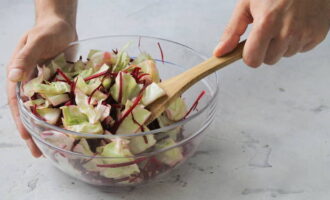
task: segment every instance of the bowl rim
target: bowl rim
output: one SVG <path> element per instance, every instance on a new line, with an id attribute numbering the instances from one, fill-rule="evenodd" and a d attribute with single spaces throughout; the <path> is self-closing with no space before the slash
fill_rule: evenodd
<path id="1" fill-rule="evenodd" d="M 82 137 L 87 138 L 104 139 L 127 138 L 132 137 L 141 136 L 163 132 L 170 130 L 182 125 L 195 118 L 206 110 L 211 104 L 209 103 L 214 101 L 218 94 L 219 89 L 218 78 L 218 73 L 212 73 L 215 77 L 216 86 L 214 92 L 206 105 L 197 111 L 197 112 L 192 114 L 188 117 L 182 120 L 175 122 L 171 125 L 152 130 L 144 132 L 140 132 L 127 134 L 113 135 L 94 134 L 86 133 L 82 133 L 69 130 L 48 123 L 40 119 L 29 111 L 25 106 L 20 94 L 21 93 L 20 88 L 23 82 L 18 82 L 16 86 L 16 95 L 18 102 L 19 108 L 22 112 L 26 113 L 29 117 L 36 121 L 36 123 L 50 129 L 69 135 L 73 135 Z M 74 45 L 92 40 L 111 38 L 120 37 L 132 37 L 142 39 L 144 38 L 158 40 L 168 42 L 182 47 L 190 51 L 198 56 L 204 61 L 207 57 L 190 47 L 181 43 L 166 39 L 157 37 L 142 35 L 104 35 L 102 36 L 90 37 L 72 42 L 62 51 L 64 51 Z"/>

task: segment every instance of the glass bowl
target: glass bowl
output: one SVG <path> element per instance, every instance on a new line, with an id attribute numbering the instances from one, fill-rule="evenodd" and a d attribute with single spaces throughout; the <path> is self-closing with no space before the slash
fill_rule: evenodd
<path id="1" fill-rule="evenodd" d="M 142 184 L 157 179 L 171 171 L 183 163 L 193 155 L 208 127 L 214 119 L 216 107 L 218 88 L 218 81 L 217 74 L 215 73 L 200 81 L 186 91 L 182 96 L 186 103 L 189 109 L 202 90 L 206 92 L 202 99 L 199 101 L 197 109 L 190 113 L 188 117 L 171 125 L 145 132 L 137 133 L 130 133 L 118 135 L 97 135 L 86 133 L 80 133 L 67 130 L 61 128 L 47 123 L 41 120 L 30 112 L 25 106 L 21 96 L 22 84 L 18 83 L 17 93 L 20 115 L 22 122 L 45 157 L 52 162 L 52 164 L 65 173 L 73 177 L 93 185 L 110 186 L 129 186 Z M 130 41 L 130 45 L 127 51 L 130 56 L 134 58 L 142 51 L 148 52 L 156 60 L 160 75 L 163 81 L 182 72 L 197 64 L 201 63 L 206 58 L 188 46 L 169 40 L 145 36 L 130 36 L 117 35 L 113 36 L 106 36 L 91 38 L 71 43 L 64 52 L 67 59 L 75 62 L 80 56 L 87 57 L 89 50 L 94 49 L 109 51 L 116 48 L 121 48 Z M 68 146 L 66 140 L 72 140 L 83 137 L 93 139 L 90 141 L 106 140 L 118 138 L 123 138 L 131 140 L 149 136 L 147 135 L 152 135 L 157 139 L 172 137 L 175 142 L 152 149 L 145 153 L 136 154 L 130 157 L 106 157 L 98 155 L 84 155 L 73 150 L 73 146 Z M 138 170 L 132 175 L 127 176 L 119 175 L 119 170 L 128 170 L 132 165 L 137 166 Z M 112 161 L 116 161 L 116 165 L 99 165 L 100 161 L 109 161 L 108 164 Z M 173 132 L 179 133 L 173 136 Z"/>

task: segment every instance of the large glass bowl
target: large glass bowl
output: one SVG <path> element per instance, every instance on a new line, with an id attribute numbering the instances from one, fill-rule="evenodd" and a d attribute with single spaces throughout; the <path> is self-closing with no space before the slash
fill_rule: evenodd
<path id="1" fill-rule="evenodd" d="M 153 180 L 166 174 L 184 162 L 193 155 L 208 127 L 214 119 L 216 108 L 218 85 L 218 79 L 216 74 L 213 74 L 200 81 L 190 88 L 182 95 L 187 104 L 188 108 L 192 105 L 199 94 L 204 90 L 207 94 L 199 101 L 197 109 L 186 118 L 169 126 L 152 130 L 148 132 L 134 133 L 129 133 L 121 135 L 95 135 L 87 133 L 80 133 L 69 131 L 47 123 L 41 120 L 31 113 L 24 105 L 21 95 L 21 83 L 18 84 L 17 93 L 20 115 L 22 122 L 33 138 L 45 157 L 49 159 L 56 167 L 65 173 L 90 184 L 106 186 L 125 186 L 138 185 Z M 45 135 L 59 135 L 64 134 L 73 138 L 77 138 L 82 137 L 98 139 L 112 139 L 118 137 L 129 139 L 134 137 L 145 136 L 151 134 L 158 138 L 170 135 L 172 131 L 176 131 L 180 131 L 175 144 L 145 153 L 134 155 L 132 163 L 123 163 L 123 165 L 137 164 L 140 169 L 140 173 L 133 176 L 113 178 L 107 178 L 101 175 L 99 170 L 94 171 L 86 170 L 86 163 L 97 162 L 98 158 L 104 160 L 119 159 L 116 157 L 88 156 L 75 152 L 64 144 L 60 144 L 50 139 L 45 139 Z M 178 74 L 205 60 L 205 57 L 189 47 L 169 40 L 145 36 L 117 36 L 106 36 L 87 39 L 75 42 L 69 45 L 65 52 L 66 57 L 72 61 L 76 61 L 81 56 L 86 58 L 89 50 L 94 49 L 109 51 L 116 48 L 121 48 L 130 41 L 130 46 L 127 51 L 131 57 L 135 57 L 142 51 L 148 52 L 156 60 L 162 81 Z M 182 152 L 183 157 L 174 163 L 161 163 L 157 158 L 175 153 L 176 150 Z M 162 55 L 160 51 L 159 45 L 162 50 Z M 123 167 L 121 166 L 110 166 L 112 167 Z"/>

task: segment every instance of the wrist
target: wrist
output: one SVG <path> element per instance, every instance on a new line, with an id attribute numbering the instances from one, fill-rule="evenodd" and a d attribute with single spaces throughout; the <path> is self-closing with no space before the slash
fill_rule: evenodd
<path id="1" fill-rule="evenodd" d="M 36 10 L 36 23 L 38 24 L 42 23 L 46 23 L 50 21 L 62 21 L 67 23 L 74 27 L 76 26 L 76 16 L 77 4 L 77 0 L 46 0 L 48 1 L 42 0 L 35 0 Z"/>
<path id="2" fill-rule="evenodd" d="M 59 16 L 55 14 L 52 15 L 50 14 L 42 16 L 36 18 L 35 26 L 44 25 L 49 25 L 61 23 L 64 23 L 75 29 L 75 20 L 73 20 L 60 16 Z"/>

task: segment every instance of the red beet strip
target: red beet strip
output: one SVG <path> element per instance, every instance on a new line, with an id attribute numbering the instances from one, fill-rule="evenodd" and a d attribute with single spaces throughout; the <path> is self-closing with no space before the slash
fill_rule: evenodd
<path id="1" fill-rule="evenodd" d="M 162 62 L 163 64 L 164 62 L 164 56 L 163 51 L 159 42 L 157 42 L 157 44 L 159 48 L 161 56 Z"/>
<path id="2" fill-rule="evenodd" d="M 123 91 L 123 86 L 122 73 L 119 73 L 119 90 L 118 99 L 118 103 L 121 104 L 122 100 L 122 91 L 123 93 L 122 89 Z"/>
<path id="3" fill-rule="evenodd" d="M 88 81 L 94 79 L 108 74 L 109 73 L 107 69 L 106 71 L 100 72 L 96 74 L 94 74 L 90 76 L 85 78 L 84 81 Z M 110 74 L 112 74 L 111 72 Z"/>
<path id="4" fill-rule="evenodd" d="M 143 73 L 141 74 L 137 77 L 139 81 L 142 77 L 143 77 L 150 74 L 146 73 Z"/>
<path id="5" fill-rule="evenodd" d="M 72 83 L 72 82 L 64 72 L 59 68 L 57 68 L 56 72 L 62 76 L 66 81 L 67 83 L 71 85 Z"/>
<path id="6" fill-rule="evenodd" d="M 131 112 L 133 122 L 139 126 L 142 132 L 144 132 L 144 128 L 143 125 L 142 125 L 137 121 L 136 120 L 134 116 L 133 112 Z M 145 144 L 148 144 L 148 138 L 144 135 L 143 137 Z"/>
<path id="7" fill-rule="evenodd" d="M 205 94 L 206 93 L 205 90 L 203 90 L 196 99 L 189 110 L 185 115 L 183 118 L 184 119 L 194 110 L 196 109 L 200 100 Z"/>
<path id="8" fill-rule="evenodd" d="M 141 46 L 141 36 L 139 36 L 138 45 L 139 50 Z"/>
<path id="9" fill-rule="evenodd" d="M 127 166 L 139 163 L 147 159 L 145 158 L 139 158 L 133 161 L 124 163 L 108 164 L 99 164 L 96 166 L 103 168 L 115 168 Z"/>

